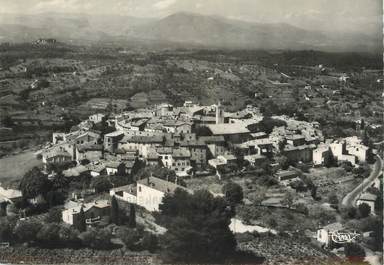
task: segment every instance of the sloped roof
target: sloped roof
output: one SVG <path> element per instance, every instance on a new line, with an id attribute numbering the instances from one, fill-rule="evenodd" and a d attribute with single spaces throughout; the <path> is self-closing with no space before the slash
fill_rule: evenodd
<path id="1" fill-rule="evenodd" d="M 178 188 L 188 191 L 190 191 L 189 190 L 172 182 L 171 182 L 158 178 L 152 176 L 152 177 L 142 179 L 136 182 L 139 184 L 141 184 L 153 188 L 151 189 L 155 189 L 164 193 L 172 193 Z"/>
<path id="2" fill-rule="evenodd" d="M 225 135 L 242 134 L 246 134 L 251 132 L 245 127 L 240 124 L 236 123 L 229 123 L 227 124 L 213 124 L 207 125 L 207 126 L 214 136 L 215 135 Z"/>

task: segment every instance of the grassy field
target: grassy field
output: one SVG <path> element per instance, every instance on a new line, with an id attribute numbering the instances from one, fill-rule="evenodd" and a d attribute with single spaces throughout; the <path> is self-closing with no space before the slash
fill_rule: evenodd
<path id="1" fill-rule="evenodd" d="M 42 162 L 36 158 L 33 151 L 28 151 L 19 154 L 6 157 L 0 159 L 0 181 L 11 180 L 16 179 L 20 179 L 27 171 L 36 166 L 41 166 Z"/>

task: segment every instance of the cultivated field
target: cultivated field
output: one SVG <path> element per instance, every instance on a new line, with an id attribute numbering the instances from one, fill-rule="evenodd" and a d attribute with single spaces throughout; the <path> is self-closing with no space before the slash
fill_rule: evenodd
<path id="1" fill-rule="evenodd" d="M 19 154 L 6 157 L 0 159 L 0 181 L 8 180 L 13 179 L 20 179 L 27 171 L 36 166 L 41 166 L 42 162 L 36 158 L 33 151 L 28 151 Z"/>

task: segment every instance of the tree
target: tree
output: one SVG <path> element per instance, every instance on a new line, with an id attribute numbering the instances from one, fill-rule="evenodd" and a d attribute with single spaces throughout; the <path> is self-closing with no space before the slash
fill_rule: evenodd
<path id="1" fill-rule="evenodd" d="M 371 169 L 368 163 L 364 162 L 362 163 L 360 163 L 358 167 L 354 169 L 353 168 L 353 173 L 364 178 L 366 178 L 370 175 L 371 171 Z"/>
<path id="2" fill-rule="evenodd" d="M 50 183 L 46 175 L 42 174 L 40 170 L 36 167 L 26 173 L 22 179 L 20 183 L 20 189 L 22 192 L 24 198 L 34 198 L 38 196 L 39 195 L 44 195 L 49 191 L 50 187 Z"/>
<path id="3" fill-rule="evenodd" d="M 311 189 L 311 195 L 313 199 L 317 200 L 318 199 L 317 192 L 317 186 L 312 186 Z"/>
<path id="4" fill-rule="evenodd" d="M 91 187 L 95 188 L 96 192 L 100 193 L 103 192 L 109 191 L 112 187 L 112 184 L 109 179 L 105 176 L 101 176 L 96 178 L 95 178 L 91 184 Z"/>
<path id="5" fill-rule="evenodd" d="M 110 222 L 115 224 L 118 225 L 120 224 L 119 211 L 119 206 L 115 196 L 113 196 L 111 200 L 110 217 Z"/>
<path id="6" fill-rule="evenodd" d="M 42 244 L 47 247 L 55 247 L 60 245 L 60 239 L 59 235 L 60 227 L 58 224 L 54 223 L 50 223 L 43 226 L 42 226 L 36 236 L 37 240 Z"/>
<path id="7" fill-rule="evenodd" d="M 183 190 L 177 189 L 174 194 L 167 194 L 163 199 L 160 209 L 160 217 L 165 219 L 164 224 L 168 230 L 161 239 L 162 249 L 162 255 L 165 261 L 175 263 L 181 262 L 198 263 L 207 263 L 212 262 L 219 263 L 223 262 L 234 255 L 236 247 L 236 241 L 233 234 L 229 229 L 229 225 L 234 214 L 227 201 L 222 198 L 214 197 L 209 191 L 197 191 L 193 195 Z"/>
<path id="8" fill-rule="evenodd" d="M 62 209 L 57 207 L 50 209 L 46 218 L 45 221 L 49 223 L 57 223 L 61 222 L 62 216 Z"/>
<path id="9" fill-rule="evenodd" d="M 64 192 L 56 191 L 50 191 L 47 193 L 47 197 L 48 203 L 50 208 L 58 205 L 62 205 L 64 202 L 66 198 L 66 196 Z"/>
<path id="10" fill-rule="evenodd" d="M 82 232 L 86 231 L 86 219 L 83 207 L 81 207 L 79 215 L 79 218 L 78 229 L 81 233 Z"/>
<path id="11" fill-rule="evenodd" d="M 308 215 L 309 213 L 308 207 L 304 204 L 303 203 L 299 203 L 295 205 L 295 207 L 296 211 L 297 211 L 304 214 L 304 215 Z"/>
<path id="12" fill-rule="evenodd" d="M 294 181 L 289 184 L 292 188 L 296 190 L 296 192 L 306 192 L 308 189 L 305 183 L 303 182 L 305 181 L 300 180 L 296 180 Z"/>
<path id="13" fill-rule="evenodd" d="M 118 236 L 123 242 L 127 248 L 134 251 L 140 249 L 140 239 L 142 238 L 142 234 L 141 234 L 139 229 L 125 228 L 121 228 L 118 232 Z"/>
<path id="14" fill-rule="evenodd" d="M 87 159 L 84 159 L 80 161 L 80 164 L 83 165 L 87 165 L 91 162 Z"/>
<path id="15" fill-rule="evenodd" d="M 129 218 L 128 222 L 128 226 L 134 228 L 132 227 L 136 227 L 136 211 L 135 206 L 134 204 L 130 204 Z"/>
<path id="16" fill-rule="evenodd" d="M 10 222 L 8 218 L 1 218 L 0 221 L 0 241 L 4 241 L 4 242 L 9 240 L 12 238 L 12 234 L 13 226 L 11 222 Z"/>
<path id="17" fill-rule="evenodd" d="M 28 242 L 36 240 L 36 236 L 40 229 L 41 229 L 42 225 L 41 223 L 34 221 L 21 221 L 23 222 L 19 222 L 14 228 L 13 232 L 16 236 L 21 242 Z"/>
<path id="18" fill-rule="evenodd" d="M 346 257 L 352 262 L 359 262 L 363 261 L 366 255 L 365 251 L 362 247 L 357 244 L 353 243 L 348 243 L 344 245 L 344 252 Z"/>
<path id="19" fill-rule="evenodd" d="M 52 189 L 57 190 L 62 190 L 67 188 L 69 183 L 68 178 L 61 174 L 58 174 L 52 181 Z"/>
<path id="20" fill-rule="evenodd" d="M 6 202 L 0 202 L 0 217 L 6 216 L 7 214 L 6 210 L 7 204 Z"/>
<path id="21" fill-rule="evenodd" d="M 231 205 L 233 205 L 241 203 L 243 199 L 243 191 L 240 185 L 237 184 L 232 182 L 229 182 L 223 186 L 222 191 L 224 193 L 227 200 Z"/>
<path id="22" fill-rule="evenodd" d="M 342 207 L 340 210 L 341 215 L 343 218 L 344 219 L 354 219 L 356 217 L 357 213 L 357 212 L 356 208 L 352 207 Z"/>
<path id="23" fill-rule="evenodd" d="M 80 246 L 81 242 L 78 236 L 79 236 L 79 231 L 73 227 L 61 226 L 59 232 L 59 236 L 60 240 L 64 246 L 70 247 L 72 248 Z"/>
<path id="24" fill-rule="evenodd" d="M 146 231 L 142 239 L 141 244 L 142 249 L 144 249 L 149 251 L 152 253 L 156 251 L 158 247 L 158 237 L 155 235 L 151 233 L 147 232 Z"/>
<path id="25" fill-rule="evenodd" d="M 330 193 L 332 194 L 329 194 L 328 199 L 329 203 L 335 205 L 337 205 L 339 202 L 338 196 L 334 193 Z"/>
<path id="26" fill-rule="evenodd" d="M 276 162 L 279 163 L 279 164 L 281 168 L 281 169 L 286 170 L 289 168 L 290 164 L 288 158 L 285 156 L 281 156 L 277 158 L 276 157 Z M 284 148 L 283 146 L 282 148 Z"/>
<path id="27" fill-rule="evenodd" d="M 368 204 L 364 203 L 363 203 L 358 206 L 358 211 L 361 218 L 365 218 L 369 216 L 371 212 L 371 208 Z"/>
<path id="28" fill-rule="evenodd" d="M 282 204 L 286 206 L 290 209 L 292 207 L 293 203 L 293 197 L 291 193 L 289 191 L 284 197 L 283 202 L 282 200 Z"/>
<path id="29" fill-rule="evenodd" d="M 83 245 L 89 247 L 93 249 L 108 249 L 112 246 L 111 242 L 111 238 L 112 236 L 110 232 L 107 228 L 98 230 L 94 228 L 90 228 L 89 230 L 80 234 L 79 237 L 82 241 Z"/>
<path id="30" fill-rule="evenodd" d="M 336 167 L 337 165 L 337 160 L 334 156 L 331 150 L 328 150 L 328 151 L 325 156 L 324 159 L 324 165 L 328 168 L 332 167 Z"/>

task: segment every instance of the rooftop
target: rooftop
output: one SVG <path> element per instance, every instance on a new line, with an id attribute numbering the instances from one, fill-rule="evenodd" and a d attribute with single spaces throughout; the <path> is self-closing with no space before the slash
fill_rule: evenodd
<path id="1" fill-rule="evenodd" d="M 187 189 L 174 183 L 158 178 L 152 176 L 152 177 L 145 178 L 138 181 L 136 182 L 139 184 L 147 186 L 162 192 L 165 193 L 172 193 L 178 188 L 188 191 Z"/>
<path id="2" fill-rule="evenodd" d="M 99 201 L 90 202 L 92 203 L 79 204 L 76 206 L 72 208 L 70 208 L 64 211 L 72 212 L 70 213 L 75 214 L 80 213 L 82 207 L 84 212 L 86 212 L 93 207 L 100 208 L 100 209 L 105 208 L 110 206 L 110 204 L 108 200 L 97 200 Z"/>
<path id="3" fill-rule="evenodd" d="M 113 191 L 116 193 L 121 192 L 126 192 L 136 196 L 137 195 L 137 191 L 136 184 L 130 184 L 128 185 L 127 185 L 111 189 Z"/>
<path id="4" fill-rule="evenodd" d="M 177 148 L 179 149 L 174 149 L 172 154 L 173 158 L 187 158 L 191 157 L 191 154 L 189 150 L 185 148 Z"/>
<path id="5" fill-rule="evenodd" d="M 365 193 L 362 194 L 358 199 L 358 200 L 367 201 L 371 201 L 375 202 L 377 198 L 377 196 L 373 194 L 365 192 Z"/>
<path id="6" fill-rule="evenodd" d="M 207 126 L 214 136 L 215 135 L 225 135 L 242 134 L 246 134 L 251 132 L 245 127 L 237 123 L 228 123 L 226 124 L 213 124 L 207 125 Z"/>
<path id="7" fill-rule="evenodd" d="M 161 143 L 164 141 L 164 137 L 162 135 L 144 136 L 140 136 L 134 135 L 136 136 L 128 137 L 127 137 L 123 139 L 127 142 L 142 143 L 144 144 L 147 143 Z"/>
<path id="8" fill-rule="evenodd" d="M 225 140 L 223 136 L 203 136 L 199 137 L 199 139 L 200 140 L 206 143 L 206 144 L 213 143 L 225 142 Z"/>
<path id="9" fill-rule="evenodd" d="M 94 151 L 101 151 L 103 150 L 103 146 L 101 145 L 90 143 L 88 144 L 79 145 L 78 144 L 77 149 L 79 152 Z"/>

